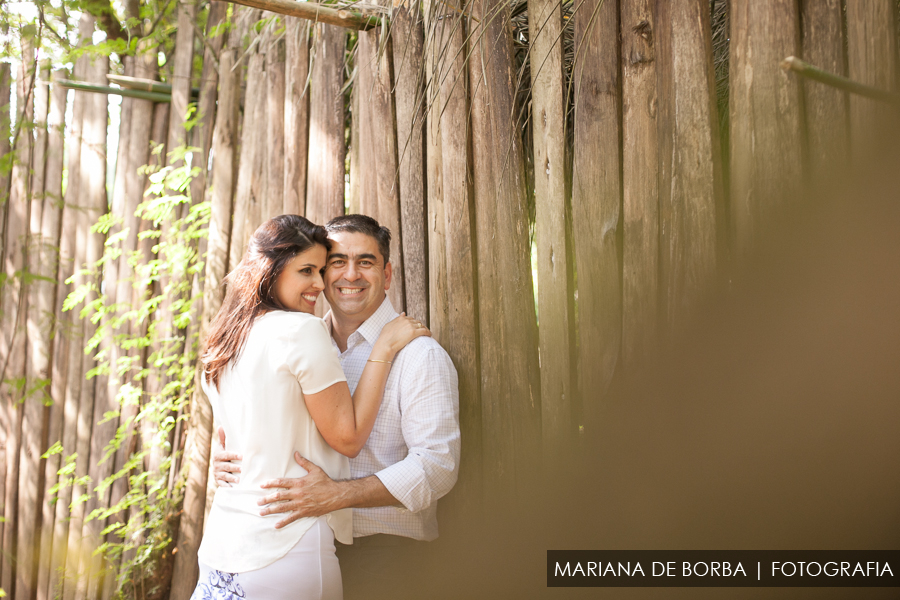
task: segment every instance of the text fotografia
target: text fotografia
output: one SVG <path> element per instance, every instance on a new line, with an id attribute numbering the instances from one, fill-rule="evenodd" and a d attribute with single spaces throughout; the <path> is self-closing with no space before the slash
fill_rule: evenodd
<path id="1" fill-rule="evenodd" d="M 900 551 L 603 551 L 547 551 L 547 586 L 552 587 L 900 587 Z"/>

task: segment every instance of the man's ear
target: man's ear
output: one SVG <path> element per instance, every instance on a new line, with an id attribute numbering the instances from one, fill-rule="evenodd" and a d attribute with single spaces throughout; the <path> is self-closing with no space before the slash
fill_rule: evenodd
<path id="1" fill-rule="evenodd" d="M 385 274 L 385 284 L 384 288 L 386 292 L 389 290 L 392 278 L 392 265 L 389 261 L 385 266 L 384 272 Z"/>

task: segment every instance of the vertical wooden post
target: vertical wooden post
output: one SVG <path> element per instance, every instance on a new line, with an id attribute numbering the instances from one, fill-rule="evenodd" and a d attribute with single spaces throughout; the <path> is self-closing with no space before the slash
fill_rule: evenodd
<path id="1" fill-rule="evenodd" d="M 10 155 L 11 123 L 11 78 L 10 63 L 0 63 L 0 156 Z M 10 456 L 7 450 L 8 438 L 11 428 L 11 406 L 0 396 L 0 498 L 3 502 L 5 507 L 6 491 L 6 480 L 7 462 Z M 10 173 L 5 170 L 0 170 L 0 267 L 5 273 L 6 227 L 10 180 Z M 3 533 L 6 524 L 0 521 L 0 547 L 2 547 Z M 8 26 L 4 26 L 3 34 L 8 35 Z M 5 351 L 0 351 L 0 358 L 5 358 Z M 0 577 L 2 577 L 2 564 L 0 564 Z M 5 518 L 5 508 L 0 513 Z M 0 297 L 2 297 L 2 289 L 0 289 Z M 0 586 L 4 582 L 0 578 Z"/>
<path id="2" fill-rule="evenodd" d="M 812 81 L 804 80 L 802 84 L 805 110 L 810 182 L 826 181 L 837 166 L 844 164 L 849 152 L 848 111 L 848 100 L 846 92 Z M 801 5 L 802 40 L 803 58 L 808 62 L 826 71 L 846 76 L 846 59 L 844 53 L 843 13 L 841 0 L 802 0 Z"/>
<path id="3" fill-rule="evenodd" d="M 84 196 L 80 196 L 84 225 L 88 230 L 108 209 L 106 186 L 106 146 L 108 99 L 104 94 L 92 94 L 84 114 L 81 168 L 81 181 Z M 88 506 L 94 507 L 96 500 L 79 502 L 72 508 L 69 535 L 69 558 L 73 558 L 72 564 L 77 566 L 78 579 L 73 586 L 66 586 L 64 600 L 83 600 L 94 587 L 97 573 L 92 570 L 91 552 L 100 545 L 99 536 L 102 525 L 95 520 L 85 523 Z M 73 502 L 83 495 L 92 496 L 93 487 L 84 485 L 78 479 L 90 474 L 96 484 L 98 456 L 92 456 L 92 439 L 96 433 L 95 423 L 103 417 L 100 411 L 95 409 L 96 379 L 90 379 L 81 383 L 76 448 L 78 454 L 73 491 Z M 84 263 L 90 270 L 103 255 L 104 239 L 103 234 L 87 232 L 85 243 Z M 89 68 L 88 82 L 103 84 L 108 72 L 108 58 L 96 58 Z M 80 351 L 82 377 L 94 366 L 93 354 Z M 85 342 L 94 336 L 97 326 L 88 319 L 84 325 Z M 97 298 L 97 293 L 92 290 L 85 298 L 86 305 Z M 99 290 L 99 281 L 93 281 L 94 288 Z"/>
<path id="4" fill-rule="evenodd" d="M 378 220 L 378 196 L 377 179 L 378 159 L 375 146 L 373 121 L 378 117 L 375 113 L 374 80 L 375 69 L 373 64 L 377 50 L 377 41 L 373 48 L 372 37 L 361 32 L 358 35 L 355 55 L 356 77 L 354 85 L 357 96 L 356 103 L 357 113 L 353 115 L 351 125 L 356 133 L 359 149 L 351 155 L 356 159 L 357 188 L 359 199 L 359 212 Z"/>
<path id="5" fill-rule="evenodd" d="M 660 41 L 658 49 L 660 148 L 660 247 L 661 293 L 666 326 L 676 328 L 712 281 L 717 266 L 717 200 L 721 197 L 722 189 L 718 142 L 719 138 L 712 56 L 709 4 L 701 0 L 686 0 L 677 2 L 657 2 L 657 22 Z M 798 142 L 799 122 L 794 122 L 798 128 L 793 139 Z M 732 74 L 739 72 L 732 63 Z"/>
<path id="6" fill-rule="evenodd" d="M 194 0 L 178 0 L 176 4 L 177 22 L 172 78 L 172 92 L 170 106 L 170 115 L 167 142 L 167 151 L 170 152 L 177 147 L 187 144 L 187 133 L 184 127 L 184 123 L 191 94 L 191 78 L 193 62 L 194 43 L 194 22 L 196 18 L 197 6 Z"/>
<path id="7" fill-rule="evenodd" d="M 286 25 L 286 71 L 284 117 L 284 196 L 282 213 L 305 215 L 308 155 L 309 125 L 309 26 L 306 21 L 299 19 L 289 19 Z"/>
<path id="8" fill-rule="evenodd" d="M 49 369 L 49 344 L 52 321 L 52 287 L 48 288 L 44 280 L 38 279 L 29 285 L 26 294 L 28 310 L 26 317 L 27 355 L 19 479 L 19 519 L 16 596 L 25 600 L 33 600 L 36 592 L 43 496 L 43 463 L 41 456 L 45 450 L 49 423 L 48 397 Z M 34 123 L 35 137 L 30 166 L 30 227 L 27 254 L 27 272 L 33 275 L 48 278 L 51 274 L 46 266 L 53 260 L 52 253 L 43 253 L 42 224 L 41 220 L 44 204 L 44 184 L 47 159 L 47 123 L 49 111 L 49 62 L 41 61 L 39 71 L 33 74 Z"/>
<path id="9" fill-rule="evenodd" d="M 480 390 L 478 301 L 476 296 L 475 211 L 473 200 L 468 91 L 468 80 L 465 56 L 465 31 L 463 18 L 457 17 L 438 20 L 436 35 L 438 47 L 443 49 L 440 66 L 440 95 L 436 98 L 434 116 L 440 115 L 442 175 L 446 268 L 447 333 L 441 341 L 456 366 L 458 375 L 460 426 L 466 438 L 461 458 L 460 480 L 453 498 L 458 507 L 456 514 L 476 516 L 482 508 L 482 406 Z"/>
<path id="10" fill-rule="evenodd" d="M 344 214 L 344 175 L 345 171 L 344 102 L 341 91 L 343 83 L 343 64 L 347 33 L 342 28 L 317 23 L 314 27 L 314 40 L 315 50 L 311 77 L 309 153 L 307 188 L 307 217 L 313 222 L 322 224 L 334 217 Z"/>
<path id="11" fill-rule="evenodd" d="M 731 169 L 731 207 L 737 251 L 744 252 L 757 235 L 762 224 L 773 217 L 773 212 L 785 201 L 798 198 L 802 188 L 802 160 L 801 99 L 797 78 L 779 68 L 781 59 L 798 53 L 799 19 L 797 3 L 792 0 L 733 0 L 731 4 L 730 77 Z M 684 61 L 676 57 L 676 69 Z M 691 43 L 686 39 L 684 49 L 690 49 Z"/>
<path id="12" fill-rule="evenodd" d="M 898 83 L 897 65 L 896 4 L 888 0 L 856 0 L 846 3 L 848 58 L 848 70 L 850 79 L 887 91 L 897 91 Z M 874 139 L 879 132 L 890 129 L 886 124 L 896 124 L 896 108 L 856 95 L 850 95 L 850 129 L 851 149 L 854 163 L 863 163 L 870 155 Z"/>
<path id="13" fill-rule="evenodd" d="M 427 247 L 425 231 L 426 194 L 425 159 L 423 143 L 425 121 L 424 106 L 424 34 L 421 10 L 418 3 L 395 0 L 391 30 L 392 39 L 396 128 L 399 168 L 400 216 L 402 227 L 395 235 L 400 235 L 403 257 L 406 314 L 428 322 L 427 274 Z"/>
<path id="14" fill-rule="evenodd" d="M 618 49 L 618 5 L 612 1 L 586 0 L 575 15 L 575 59 L 573 75 L 574 119 L 572 212 L 577 286 L 579 352 L 577 366 L 586 435 L 593 436 L 599 423 L 601 407 L 619 363 L 622 334 L 622 313 L 621 270 L 617 237 L 620 225 L 621 183 L 619 68 Z"/>
<path id="15" fill-rule="evenodd" d="M 67 296 L 83 279 L 79 271 L 84 260 L 84 250 L 87 233 L 80 204 L 83 192 L 81 163 L 84 116 L 89 107 L 89 94 L 73 91 L 72 119 L 67 134 L 67 167 L 68 179 L 64 197 L 63 219 L 74 226 L 61 228 L 60 259 L 56 298 L 57 332 L 53 362 L 54 368 L 52 394 L 55 402 L 62 402 L 64 424 L 62 437 L 63 455 L 67 458 L 75 452 L 77 432 L 80 389 L 82 384 L 81 363 L 84 322 L 70 311 L 63 312 L 62 307 Z M 69 511 L 73 489 L 71 485 L 64 485 L 56 497 L 51 562 L 46 587 L 39 585 L 49 597 L 55 597 L 65 588 L 65 569 L 68 557 Z M 90 42 L 94 22 L 86 15 L 78 22 L 82 44 Z M 87 77 L 90 58 L 84 54 L 75 64 L 73 76 L 82 81 Z M 65 283 L 73 274 L 75 278 L 72 284 Z"/>
<path id="16" fill-rule="evenodd" d="M 261 222 L 281 214 L 284 207 L 285 127 L 285 41 L 272 39 L 268 44 L 265 61 L 267 87 L 266 150 L 266 167 L 267 171 L 264 210 Z"/>
<path id="17" fill-rule="evenodd" d="M 446 237 L 445 232 L 446 223 L 443 196 L 443 171 L 442 162 L 440 82 L 443 63 L 440 27 L 443 3 L 432 1 L 426 5 L 426 32 L 425 58 L 426 70 L 426 105 L 428 109 L 426 125 L 426 142 L 425 146 L 427 186 L 428 193 L 427 204 L 428 278 L 429 326 L 435 339 L 440 342 L 446 341 L 451 334 L 449 328 L 449 309 L 447 293 Z"/>
<path id="18" fill-rule="evenodd" d="M 347 204 L 349 214 L 361 214 L 360 183 L 361 170 L 360 165 L 360 116 L 362 108 L 359 101 L 360 93 L 360 87 L 358 69 L 354 66 L 355 77 L 351 89 L 350 110 L 351 116 L 349 158 L 347 159 L 349 163 L 349 186 Z"/>
<path id="19" fill-rule="evenodd" d="M 24 414 L 21 402 L 25 388 L 25 355 L 26 351 L 27 285 L 23 276 L 28 266 L 27 254 L 30 220 L 30 175 L 33 146 L 32 130 L 34 118 L 34 61 L 35 51 L 33 38 L 23 34 L 22 52 L 16 84 L 18 137 L 14 148 L 9 205 L 7 210 L 5 268 L 6 279 L 2 291 L 2 331 L 0 357 L 4 370 L 2 374 L 3 386 L 0 402 L 6 403 L 11 416 L 7 441 L 6 489 L 2 571 L 2 584 L 13 597 L 18 580 L 17 569 L 19 529 L 29 530 L 22 523 L 22 511 L 30 510 L 19 502 L 20 468 L 20 453 L 22 445 L 22 425 Z M 26 489 L 25 502 L 33 501 Z"/>
<path id="20" fill-rule="evenodd" d="M 240 70 L 232 68 L 237 60 L 243 31 L 239 20 L 230 34 L 227 48 L 220 52 L 218 108 L 213 137 L 214 158 L 211 180 L 211 217 L 204 294 L 204 310 L 201 316 L 201 341 L 205 339 L 209 324 L 221 305 L 222 295 L 221 283 L 227 270 L 233 184 L 235 168 L 235 152 L 240 94 Z M 186 453 L 188 471 L 182 516 L 179 527 L 170 599 L 190 598 L 198 578 L 197 553 L 202 537 L 210 461 L 210 449 L 213 423 L 211 407 L 197 380 L 192 401 L 189 435 Z"/>
<path id="21" fill-rule="evenodd" d="M 542 432 L 546 464 L 559 465 L 564 455 L 574 446 L 576 431 L 573 411 L 572 356 L 574 349 L 574 302 L 568 234 L 570 227 L 568 197 L 566 147 L 566 98 L 563 87 L 562 30 L 563 23 L 561 4 L 553 0 L 528 0 L 529 29 L 532 33 L 529 58 L 532 84 L 532 113 L 535 203 L 536 213 L 535 233 L 537 252 L 539 332 L 541 381 Z"/>
<path id="22" fill-rule="evenodd" d="M 229 264 L 233 267 L 240 262 L 249 239 L 253 232 L 260 223 L 265 183 L 265 121 L 266 93 L 264 64 L 265 56 L 257 52 L 250 55 L 247 72 L 246 94 L 244 104 L 240 157 L 234 201 L 233 224 L 230 247 Z M 259 15 L 253 11 L 249 18 L 251 23 L 255 21 L 254 16 Z"/>
<path id="23" fill-rule="evenodd" d="M 57 324 L 56 302 L 58 275 L 62 268 L 64 253 L 61 237 L 63 205 L 62 200 L 62 184 L 65 118 L 67 90 L 54 82 L 68 77 L 66 71 L 55 71 L 52 77 L 50 111 L 47 123 L 48 129 L 47 160 L 45 175 L 45 205 L 42 217 L 42 274 L 50 280 L 37 283 L 41 290 L 37 307 L 40 312 L 47 315 L 46 348 L 49 369 L 45 377 L 51 384 L 45 389 L 52 403 L 47 440 L 50 445 L 61 440 L 64 422 L 64 393 L 59 392 L 65 382 L 65 366 L 54 364 L 58 357 L 53 342 L 63 334 Z M 46 461 L 44 469 L 44 499 L 42 510 L 40 553 L 36 596 L 37 600 L 50 600 L 48 587 L 51 565 L 53 534 L 56 527 L 54 506 L 50 502 L 50 490 L 57 482 L 61 454 L 52 454 Z"/>
<path id="24" fill-rule="evenodd" d="M 479 0 L 472 5 L 472 15 L 480 20 L 473 27 L 469 62 L 477 249 L 478 302 L 481 360 L 481 397 L 483 401 L 483 428 L 491 434 L 483 437 L 485 496 L 491 506 L 506 505 L 519 495 L 533 491 L 540 465 L 541 415 L 540 381 L 533 287 L 531 273 L 523 155 L 515 118 L 515 75 L 511 35 L 508 26 L 508 5 L 490 0 Z"/>
<path id="25" fill-rule="evenodd" d="M 623 353 L 626 367 L 651 349 L 657 329 L 658 307 L 658 216 L 659 212 L 657 126 L 657 55 L 655 47 L 657 31 L 651 0 L 621 0 L 622 121 L 623 205 Z"/>

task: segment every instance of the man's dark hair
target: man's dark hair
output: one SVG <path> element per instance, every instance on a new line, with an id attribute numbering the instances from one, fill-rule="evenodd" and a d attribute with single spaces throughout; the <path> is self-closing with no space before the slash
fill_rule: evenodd
<path id="1" fill-rule="evenodd" d="M 339 216 L 329 221 L 325 226 L 328 233 L 331 234 L 342 232 L 361 233 L 369 236 L 375 239 L 378 245 L 379 250 L 383 257 L 386 266 L 390 259 L 390 249 L 391 233 L 389 229 L 379 224 L 374 218 L 360 214 L 349 214 L 347 215 Z"/>

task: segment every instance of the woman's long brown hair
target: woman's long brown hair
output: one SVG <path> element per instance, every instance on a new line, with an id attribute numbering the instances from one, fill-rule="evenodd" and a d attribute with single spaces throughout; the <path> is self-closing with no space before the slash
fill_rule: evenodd
<path id="1" fill-rule="evenodd" d="M 298 215 L 281 215 L 265 222 L 253 233 L 243 259 L 226 277 L 224 281 L 227 291 L 221 307 L 211 324 L 202 358 L 206 380 L 217 388 L 223 371 L 240 354 L 255 319 L 270 310 L 289 310 L 280 303 L 275 295 L 275 283 L 287 263 L 298 254 L 307 250 L 318 244 L 330 250 L 330 243 L 325 229 Z"/>

